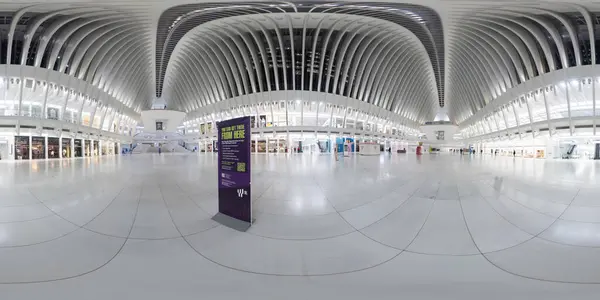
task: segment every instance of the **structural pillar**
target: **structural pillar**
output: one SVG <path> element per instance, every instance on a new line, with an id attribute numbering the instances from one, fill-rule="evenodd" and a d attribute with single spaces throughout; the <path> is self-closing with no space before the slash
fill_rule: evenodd
<path id="1" fill-rule="evenodd" d="M 44 136 L 44 158 L 46 159 L 50 158 L 48 156 L 48 137 L 46 136 Z"/>
<path id="2" fill-rule="evenodd" d="M 265 141 L 266 141 L 265 145 L 266 153 L 269 153 L 269 139 L 266 135 L 265 137 Z"/>
<path id="3" fill-rule="evenodd" d="M 28 155 L 29 153 L 29 160 L 32 160 L 32 137 L 31 135 L 27 138 L 29 138 L 29 148 L 28 153 L 29 151 Z"/>

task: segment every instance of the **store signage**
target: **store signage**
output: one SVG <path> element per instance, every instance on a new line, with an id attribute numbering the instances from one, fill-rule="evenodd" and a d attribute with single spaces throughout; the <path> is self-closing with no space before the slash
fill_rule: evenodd
<path id="1" fill-rule="evenodd" d="M 250 117 L 242 117 L 217 123 L 218 135 L 218 193 L 219 213 L 250 224 L 252 221 L 251 188 L 250 152 L 251 136 Z"/>

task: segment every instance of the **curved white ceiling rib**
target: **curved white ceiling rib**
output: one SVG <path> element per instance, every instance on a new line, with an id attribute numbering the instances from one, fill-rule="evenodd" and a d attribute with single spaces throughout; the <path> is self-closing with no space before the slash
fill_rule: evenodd
<path id="1" fill-rule="evenodd" d="M 205 23 L 189 31 L 179 42 L 173 52 L 166 73 L 165 97 L 171 107 L 191 112 L 208 105 L 239 96 L 271 91 L 288 90 L 318 91 L 360 100 L 396 113 L 410 121 L 423 123 L 432 119 L 439 107 L 435 73 L 423 44 L 410 30 L 391 22 L 366 16 L 321 13 L 271 13 L 223 18 Z"/>
<path id="2" fill-rule="evenodd" d="M 154 75 L 150 66 L 153 64 L 152 48 L 152 37 L 147 29 L 149 22 L 129 12 L 117 8 L 111 9 L 98 5 L 90 4 L 37 4 L 24 7 L 14 13 L 1 13 L 11 21 L 7 31 L 2 31 L 3 38 L 8 40 L 7 47 L 0 51 L 1 63 L 8 65 L 27 65 L 61 72 L 93 84 L 115 98 L 124 105 L 139 113 L 141 110 L 150 108 L 153 97 L 154 83 Z"/>
<path id="3" fill-rule="evenodd" d="M 398 113 L 408 120 L 430 121 L 433 110 L 446 106 L 450 119 L 461 126 L 496 108 L 498 98 L 504 97 L 518 86 L 544 74 L 570 67 L 597 64 L 596 33 L 599 23 L 600 3 L 566 0 L 542 2 L 503 1 L 502 5 L 488 1 L 453 1 L 359 2 L 283 1 L 268 0 L 264 2 L 194 2 L 183 0 L 168 2 L 110 1 L 101 4 L 74 0 L 69 4 L 29 3 L 25 0 L 2 4 L 0 35 L 7 43 L 0 47 L 0 64 L 27 65 L 58 71 L 93 84 L 135 111 L 149 108 L 153 98 L 162 96 L 173 105 L 192 112 L 202 107 L 218 107 L 219 101 L 241 95 L 259 94 L 265 91 L 322 91 L 355 99 Z M 387 22 L 405 30 L 399 35 L 377 29 L 373 22 Z M 320 14 L 332 16 L 313 20 L 302 16 Z M 196 31 L 202 29 L 202 38 L 189 39 Z M 223 26 L 208 25 L 220 20 Z M 247 22 L 239 22 L 234 18 L 246 18 Z M 430 100 L 436 97 L 436 106 Z"/>
<path id="4" fill-rule="evenodd" d="M 436 82 L 439 106 L 444 106 L 444 54 L 445 50 L 441 19 L 433 9 L 425 6 L 407 3 L 381 2 L 357 3 L 349 2 L 337 2 L 295 1 L 289 2 L 270 1 L 266 2 L 214 2 L 187 4 L 170 7 L 160 15 L 156 39 L 156 97 L 162 97 L 165 74 L 175 48 L 183 36 L 192 29 L 208 22 L 227 17 L 258 15 L 286 14 L 287 26 L 279 25 L 272 34 L 277 37 L 290 36 L 290 27 L 294 15 L 300 13 L 325 13 L 339 15 L 339 19 L 345 16 L 359 16 L 370 17 L 391 22 L 407 29 L 417 36 L 423 45 L 430 64 L 433 68 Z M 275 89 L 288 89 L 286 85 L 295 87 L 299 78 L 283 73 L 281 78 L 274 78 Z M 358 26 L 340 23 L 335 30 L 353 32 Z M 294 56 L 294 65 L 288 56 L 284 62 L 296 69 L 295 63 L 306 63 L 297 61 Z M 232 30 L 249 30 L 242 25 L 238 29 L 232 28 Z M 292 34 L 299 36 L 308 34 L 303 32 Z M 336 39 L 332 35 L 330 43 L 335 43 Z M 295 41 L 294 45 L 296 49 L 301 41 Z M 278 38 L 271 41 L 278 44 Z M 262 28 L 258 28 L 257 33 L 262 32 Z M 255 23 L 253 27 L 262 26 Z M 280 80 L 282 86 L 277 88 Z M 259 52 L 262 48 L 256 47 Z M 320 84 L 327 85 L 326 81 Z M 273 74 L 279 76 L 278 72 Z"/>
<path id="5" fill-rule="evenodd" d="M 459 14 L 455 14 L 448 36 L 449 44 L 447 72 L 447 83 L 450 119 L 460 124 L 472 118 L 486 106 L 495 106 L 494 101 L 518 85 L 544 74 L 566 68 L 596 63 L 595 38 L 594 30 L 598 22 L 591 12 L 596 8 L 588 6 L 566 3 L 523 4 L 514 3 L 510 5 L 496 6 L 483 5 L 476 9 L 464 10 Z"/>

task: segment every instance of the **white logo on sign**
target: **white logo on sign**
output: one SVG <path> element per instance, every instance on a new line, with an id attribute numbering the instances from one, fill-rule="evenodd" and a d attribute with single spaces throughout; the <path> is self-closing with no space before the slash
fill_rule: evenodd
<path id="1" fill-rule="evenodd" d="M 247 191 L 246 191 L 243 189 L 237 189 L 237 193 L 239 198 L 241 198 L 245 195 L 248 195 Z"/>

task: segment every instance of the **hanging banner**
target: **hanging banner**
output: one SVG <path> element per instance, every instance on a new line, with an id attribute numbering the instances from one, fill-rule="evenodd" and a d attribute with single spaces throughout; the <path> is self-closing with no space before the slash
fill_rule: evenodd
<path id="1" fill-rule="evenodd" d="M 218 189 L 219 213 L 250 224 L 252 222 L 251 191 L 250 149 L 251 141 L 251 121 L 250 117 L 242 117 L 217 123 L 218 135 L 218 143 L 216 148 L 218 149 Z"/>

